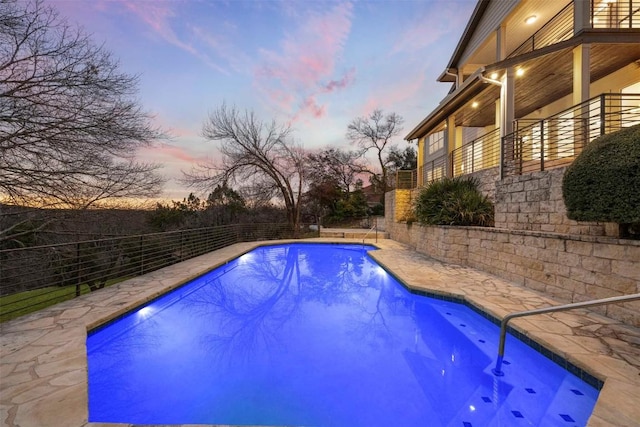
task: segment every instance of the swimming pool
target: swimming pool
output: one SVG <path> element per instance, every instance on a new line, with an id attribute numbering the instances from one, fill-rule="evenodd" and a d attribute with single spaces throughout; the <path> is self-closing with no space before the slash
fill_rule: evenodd
<path id="1" fill-rule="evenodd" d="M 403 425 L 457 425 L 465 427 L 492 425 L 585 425 L 599 392 L 516 339 L 508 339 L 503 378 L 491 374 L 497 345 L 498 328 L 465 305 L 413 295 L 368 257 L 362 245 L 290 244 L 258 248 L 113 323 L 90 334 L 87 340 L 89 371 L 89 421 L 152 424 L 225 424 L 347 426 Z"/>

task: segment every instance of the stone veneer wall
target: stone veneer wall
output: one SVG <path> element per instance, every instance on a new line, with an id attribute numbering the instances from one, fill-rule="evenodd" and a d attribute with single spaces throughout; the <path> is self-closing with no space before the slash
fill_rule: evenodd
<path id="1" fill-rule="evenodd" d="M 529 288 L 542 292 L 562 302 L 575 302 L 640 292 L 640 242 L 623 240 L 607 237 L 582 236 L 476 227 L 423 226 L 416 224 L 398 223 L 388 219 L 386 228 L 392 239 L 408 244 L 418 251 L 445 262 L 467 265 L 493 274 Z M 629 303 L 593 307 L 602 313 L 636 327 L 640 327 L 640 301 Z"/>
<path id="2" fill-rule="evenodd" d="M 495 228 L 504 228 L 514 230 L 527 230 L 585 235 L 600 236 L 606 235 L 607 231 L 617 231 L 617 227 L 612 227 L 604 223 L 588 222 L 578 222 L 568 219 L 562 193 L 562 181 L 566 167 L 545 171 L 535 172 L 522 175 L 505 177 L 502 181 L 495 181 Z"/>
<path id="3" fill-rule="evenodd" d="M 481 193 L 487 196 L 491 201 L 495 203 L 496 199 L 496 183 L 499 179 L 499 170 L 498 166 L 493 168 L 487 169 L 472 173 L 466 176 L 474 177 L 478 182 L 478 187 Z"/>

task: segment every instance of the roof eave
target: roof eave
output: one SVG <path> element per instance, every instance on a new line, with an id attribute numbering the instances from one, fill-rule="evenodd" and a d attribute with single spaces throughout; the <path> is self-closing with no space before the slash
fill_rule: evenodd
<path id="1" fill-rule="evenodd" d="M 443 120 L 452 109 L 464 101 L 464 95 L 472 88 L 480 83 L 484 84 L 480 77 L 485 72 L 485 68 L 481 67 L 465 80 L 463 84 L 459 86 L 456 90 L 445 97 L 436 108 L 411 131 L 404 139 L 410 141 L 421 137 Z"/>

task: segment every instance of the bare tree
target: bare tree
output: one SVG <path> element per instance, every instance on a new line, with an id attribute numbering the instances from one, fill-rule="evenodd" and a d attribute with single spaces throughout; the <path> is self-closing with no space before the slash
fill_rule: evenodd
<path id="1" fill-rule="evenodd" d="M 121 72 L 117 61 L 102 46 L 96 46 L 82 30 L 73 28 L 60 18 L 55 10 L 39 0 L 24 2 L 0 0 L 0 195 L 19 203 L 88 207 L 101 200 L 128 197 L 142 197 L 157 194 L 163 180 L 157 173 L 158 165 L 136 162 L 134 158 L 137 149 L 162 136 L 160 131 L 150 124 L 150 116 L 142 110 L 135 97 L 137 90 L 137 77 Z"/>
<path id="2" fill-rule="evenodd" d="M 340 187 L 343 192 L 348 193 L 356 182 L 356 178 L 358 174 L 368 172 L 367 165 L 362 162 L 362 153 L 357 151 L 349 151 L 333 148 L 326 148 L 314 153 L 308 153 L 309 171 L 309 177 L 311 181 L 320 182 L 333 181 Z"/>
<path id="3" fill-rule="evenodd" d="M 381 171 L 381 175 L 379 178 L 372 171 L 368 172 L 372 175 L 373 183 L 378 185 L 383 194 L 386 192 L 388 186 L 387 175 L 387 168 L 389 161 L 384 155 L 385 151 L 388 147 L 392 139 L 402 131 L 403 118 L 399 115 L 395 113 L 384 114 L 382 110 L 376 108 L 369 116 L 356 118 L 348 125 L 347 138 L 351 141 L 355 143 L 365 152 L 372 150 L 375 152 Z"/>
<path id="4" fill-rule="evenodd" d="M 300 213 L 300 202 L 305 182 L 305 155 L 302 148 L 293 143 L 290 137 L 291 131 L 290 127 L 278 125 L 274 120 L 268 123 L 262 121 L 252 112 L 240 112 L 234 107 L 228 107 L 224 104 L 210 114 L 203 127 L 203 136 L 210 140 L 220 142 L 221 163 L 212 162 L 198 165 L 189 173 L 184 173 L 184 182 L 208 191 L 214 186 L 232 182 L 241 189 L 243 194 L 265 197 L 276 197 L 282 200 L 286 209 L 288 222 L 292 225 L 295 231 L 299 231 Z"/>

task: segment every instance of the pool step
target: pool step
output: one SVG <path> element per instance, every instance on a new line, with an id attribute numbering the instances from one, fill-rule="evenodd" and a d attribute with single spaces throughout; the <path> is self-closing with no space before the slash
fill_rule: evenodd
<path id="1" fill-rule="evenodd" d="M 366 239 L 368 240 L 376 238 L 376 232 L 368 229 L 340 229 L 322 228 L 320 231 L 320 237 L 330 237 L 345 238 Z M 377 239 L 389 239 L 389 233 L 384 231 L 377 231 Z"/>

